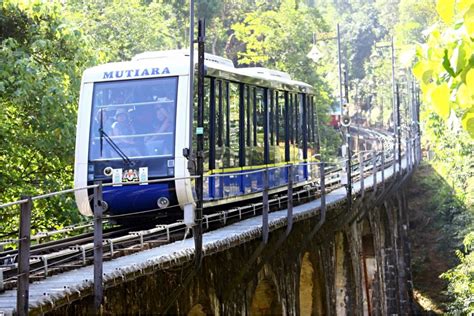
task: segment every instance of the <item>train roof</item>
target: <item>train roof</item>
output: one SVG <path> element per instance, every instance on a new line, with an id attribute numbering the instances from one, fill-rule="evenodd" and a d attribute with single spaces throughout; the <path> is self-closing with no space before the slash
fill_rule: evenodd
<path id="1" fill-rule="evenodd" d="M 83 83 L 90 82 L 112 81 L 130 79 L 139 79 L 170 76 L 178 76 L 189 75 L 189 51 L 183 50 L 169 50 L 167 51 L 160 51 L 144 52 L 133 57 L 131 61 L 109 63 L 93 67 L 85 70 L 83 77 Z M 289 74 L 276 70 L 269 69 L 261 67 L 254 67 L 236 68 L 231 60 L 218 56 L 205 53 L 205 65 L 207 75 L 238 82 L 242 82 L 259 86 L 298 92 L 312 93 L 313 87 L 303 82 L 293 80 Z M 195 52 L 194 60 L 197 65 L 197 52 Z"/>

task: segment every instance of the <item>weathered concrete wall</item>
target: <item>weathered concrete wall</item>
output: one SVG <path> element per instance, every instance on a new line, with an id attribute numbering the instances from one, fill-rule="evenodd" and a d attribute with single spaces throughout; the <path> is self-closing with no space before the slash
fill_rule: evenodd
<path id="1" fill-rule="evenodd" d="M 268 315 L 272 314 L 295 315 L 368 315 L 411 314 L 413 306 L 405 195 L 397 182 L 389 191 L 391 184 L 386 182 L 386 195 L 377 199 L 371 194 L 366 194 L 364 199 L 356 198 L 350 211 L 345 204 L 328 210 L 327 220 L 314 238 L 305 244 L 307 236 L 318 221 L 318 217 L 296 223 L 287 237 L 284 228 L 273 231 L 265 248 L 260 240 L 254 240 L 237 247 L 205 257 L 200 270 L 196 272 L 193 261 L 164 270 L 148 271 L 146 275 L 138 275 L 114 286 L 109 284 L 105 291 L 104 314 L 160 314 L 203 315 Z M 92 312 L 93 296 L 57 308 L 52 314 L 88 314 Z M 378 194 L 384 193 L 379 186 Z"/>

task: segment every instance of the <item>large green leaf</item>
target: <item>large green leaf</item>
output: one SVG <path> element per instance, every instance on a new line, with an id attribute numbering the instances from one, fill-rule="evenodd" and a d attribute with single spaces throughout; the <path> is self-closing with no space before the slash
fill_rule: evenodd
<path id="1" fill-rule="evenodd" d="M 445 23 L 449 25 L 453 22 L 454 14 L 454 8 L 455 0 L 438 0 L 436 7 L 436 10 L 441 18 Z"/>
<path id="2" fill-rule="evenodd" d="M 470 110 L 466 112 L 462 118 L 462 124 L 464 129 L 469 133 L 472 138 L 474 138 L 474 106 L 472 106 Z"/>
<path id="3" fill-rule="evenodd" d="M 433 106 L 435 112 L 443 118 L 446 119 L 449 117 L 450 109 L 450 90 L 447 83 L 443 83 L 432 90 L 431 95 L 431 99 Z"/>
<path id="4" fill-rule="evenodd" d="M 457 101 L 458 106 L 462 109 L 465 109 L 471 107 L 472 99 L 472 95 L 474 94 L 474 90 L 470 90 L 467 86 L 466 84 L 461 84 L 458 88 L 456 95 Z"/>
<path id="5" fill-rule="evenodd" d="M 464 18 L 464 24 L 469 37 L 473 38 L 474 36 L 474 5 L 471 5 L 470 9 L 465 13 Z"/>

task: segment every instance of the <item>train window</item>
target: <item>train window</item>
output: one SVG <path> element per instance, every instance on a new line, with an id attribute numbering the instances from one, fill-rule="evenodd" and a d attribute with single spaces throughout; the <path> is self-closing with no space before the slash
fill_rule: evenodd
<path id="1" fill-rule="evenodd" d="M 298 158 L 298 103 L 296 94 L 289 94 L 289 117 L 290 127 L 289 131 L 290 135 L 290 160 L 295 162 Z"/>
<path id="2" fill-rule="evenodd" d="M 313 155 L 317 154 L 316 153 L 315 128 L 316 129 L 314 118 L 314 107 L 313 100 L 311 96 L 307 96 L 308 112 L 308 129 L 309 129 L 308 133 L 309 137 L 308 146 L 308 157 L 311 159 Z"/>
<path id="3" fill-rule="evenodd" d="M 209 116 L 206 117 L 209 122 L 209 130 L 205 130 L 205 135 L 209 134 L 209 170 L 212 170 L 216 168 L 216 118 L 215 120 L 216 114 L 216 78 L 209 78 L 209 103 L 205 103 L 209 108 Z"/>
<path id="4" fill-rule="evenodd" d="M 299 94 L 294 94 L 293 96 L 295 99 L 295 148 L 293 160 L 297 161 L 301 159 L 302 157 L 301 152 L 302 154 L 303 144 L 303 134 L 302 130 L 303 124 L 302 116 L 303 112 L 303 108 L 301 100 L 301 95 Z"/>
<path id="5" fill-rule="evenodd" d="M 295 149 L 294 153 L 293 160 L 296 161 L 300 159 L 300 150 L 302 147 L 302 118 L 301 120 L 302 109 L 301 98 L 299 94 L 294 94 L 294 100 L 295 122 L 295 126 L 294 124 L 295 130 Z"/>
<path id="6" fill-rule="evenodd" d="M 288 129 L 290 145 L 293 145 L 294 143 L 294 123 L 293 96 L 290 92 L 288 95 L 288 117 L 289 131 Z M 291 153 L 290 156 L 292 157 Z M 292 151 L 291 148 L 290 151 Z"/>
<path id="7" fill-rule="evenodd" d="M 315 97 L 313 96 L 311 96 L 311 102 L 313 106 L 314 125 L 315 127 L 315 143 L 316 153 L 320 153 L 320 139 L 319 120 L 317 111 L 317 107 L 315 101 Z"/>
<path id="8" fill-rule="evenodd" d="M 224 119 L 226 127 L 225 130 L 226 133 L 225 138 L 225 145 L 227 149 L 228 150 L 230 146 L 230 84 L 229 82 L 225 82 L 225 105 L 224 105 L 226 110 Z M 230 156 L 227 153 L 226 156 Z"/>
<path id="9" fill-rule="evenodd" d="M 239 166 L 241 167 L 245 166 L 245 135 L 249 133 L 247 132 L 246 134 L 245 129 L 246 126 L 245 121 L 245 109 L 246 91 L 245 86 L 243 83 L 239 83 Z"/>
<path id="10" fill-rule="evenodd" d="M 225 167 L 235 167 L 239 165 L 239 139 L 240 135 L 239 124 L 240 111 L 239 102 L 239 85 L 235 83 L 231 83 L 227 82 L 226 85 L 228 104 L 228 115 L 227 119 L 228 125 L 227 131 L 229 144 L 228 145 L 227 157 Z"/>
<path id="11" fill-rule="evenodd" d="M 276 91 L 275 94 L 275 137 L 276 135 L 275 144 L 275 162 L 277 163 L 285 161 L 285 93 L 280 91 Z"/>
<path id="12" fill-rule="evenodd" d="M 157 78 L 95 83 L 94 87 L 91 122 L 89 158 L 91 161 L 121 159 L 125 156 L 129 158 L 160 157 L 172 157 L 174 152 L 177 88 L 178 80 L 176 76 L 166 78 Z"/>
<path id="13" fill-rule="evenodd" d="M 228 145 L 227 134 L 227 104 L 225 103 L 226 97 L 225 92 L 226 94 L 225 83 L 221 80 L 217 80 L 217 91 L 218 89 L 217 98 L 217 112 L 215 118 L 217 122 L 216 135 L 217 140 L 216 149 L 216 168 L 224 168 L 226 155 L 225 156 L 226 148 L 227 143 Z"/>
<path id="14" fill-rule="evenodd" d="M 306 118 L 306 123 L 305 121 L 307 132 L 307 141 L 308 147 L 310 146 L 312 141 L 313 141 L 312 131 L 312 127 L 310 123 L 311 121 L 311 106 L 308 95 L 304 95 L 305 104 Z"/>
<path id="15" fill-rule="evenodd" d="M 270 89 L 268 93 L 269 97 L 269 111 L 268 109 L 269 115 L 269 138 L 270 146 L 273 147 L 275 142 L 275 124 L 274 120 L 275 114 L 275 104 L 274 106 L 275 100 L 275 91 Z"/>
<path id="16" fill-rule="evenodd" d="M 252 93 L 251 88 L 250 86 L 246 86 L 245 91 L 246 92 L 245 99 L 245 106 L 244 104 L 246 114 L 245 116 L 246 124 L 246 128 L 247 132 L 246 137 L 246 146 L 250 147 L 252 142 L 252 130 L 253 132 L 252 125 L 252 121 L 253 123 L 252 116 L 252 108 L 251 97 Z"/>
<path id="17" fill-rule="evenodd" d="M 270 163 L 276 163 L 280 162 L 280 158 L 278 154 L 277 135 L 278 117 L 278 113 L 276 105 L 277 103 L 277 91 L 272 90 L 271 89 L 269 93 L 270 97 L 270 109 L 269 113 L 270 117 L 269 116 L 270 128 Z"/>
<path id="18" fill-rule="evenodd" d="M 260 88 L 255 88 L 254 118 L 254 123 L 256 123 L 254 127 L 255 134 L 254 137 L 254 146 L 253 148 L 254 152 L 252 156 L 252 165 L 256 166 L 264 164 L 264 152 L 265 148 L 264 143 L 265 138 L 264 127 L 265 114 L 264 109 L 264 89 Z"/>
<path id="19" fill-rule="evenodd" d="M 213 78 L 205 77 L 204 80 L 204 86 L 203 119 L 203 125 L 204 131 L 203 138 L 204 142 L 203 146 L 204 156 L 204 172 L 206 172 L 210 169 L 211 163 L 211 142 L 210 131 L 212 128 L 209 120 L 211 108 L 211 97 L 212 93 L 211 90 L 212 82 L 211 82 Z M 198 126 L 197 122 L 198 114 L 198 101 L 197 84 L 194 90 L 194 101 L 193 122 L 194 130 Z M 195 135 L 193 138 L 193 146 L 194 150 L 197 150 L 197 138 Z"/>
<path id="20" fill-rule="evenodd" d="M 300 154 L 299 159 L 306 159 L 307 157 L 307 150 L 308 132 L 307 123 L 308 113 L 307 108 L 306 95 L 304 94 L 299 94 L 298 97 L 299 103 L 300 117 L 300 121 L 299 128 L 300 126 L 299 152 Z"/>
<path id="21" fill-rule="evenodd" d="M 290 161 L 291 155 L 290 156 L 291 136 L 291 113 L 290 98 L 290 94 L 287 92 L 285 92 L 284 97 L 284 111 L 285 119 L 284 117 L 285 122 L 284 126 L 285 126 L 284 130 L 285 154 L 285 160 L 286 162 Z"/>
<path id="22" fill-rule="evenodd" d="M 271 139 L 270 130 L 270 92 L 268 88 L 263 88 L 263 95 L 262 99 L 263 103 L 263 122 L 264 142 L 263 140 L 264 148 L 264 163 L 267 164 L 274 162 L 271 158 L 271 152 L 270 137 Z"/>
<path id="23" fill-rule="evenodd" d="M 254 127 L 254 88 L 250 86 L 246 86 L 245 106 L 245 110 L 246 130 L 247 131 L 246 138 L 245 161 L 245 165 L 252 165 L 252 161 L 254 138 L 254 131 L 255 133 Z"/>

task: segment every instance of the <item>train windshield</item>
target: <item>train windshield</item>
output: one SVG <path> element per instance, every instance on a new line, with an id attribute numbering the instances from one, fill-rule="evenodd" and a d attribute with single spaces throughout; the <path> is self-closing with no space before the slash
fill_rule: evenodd
<path id="1" fill-rule="evenodd" d="M 177 87 L 178 81 L 176 77 L 146 79 L 95 83 L 94 88 L 91 123 L 89 161 L 120 159 L 126 159 L 156 157 L 173 157 L 174 149 Z"/>

